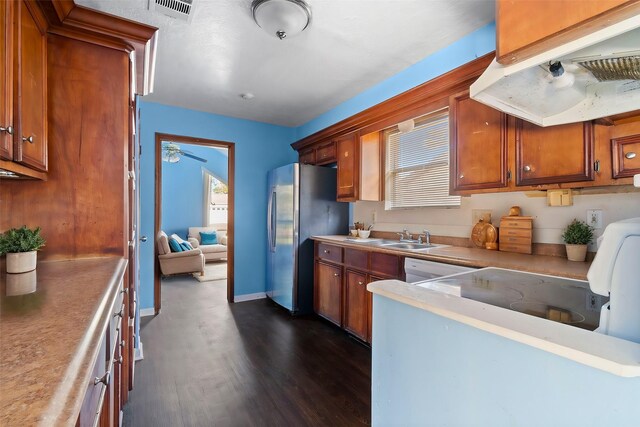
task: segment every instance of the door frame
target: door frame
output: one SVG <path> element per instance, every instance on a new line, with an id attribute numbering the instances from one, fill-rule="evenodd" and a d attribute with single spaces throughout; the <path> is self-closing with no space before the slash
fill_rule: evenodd
<path id="1" fill-rule="evenodd" d="M 161 149 L 162 141 L 167 140 L 178 143 L 226 148 L 228 152 L 228 207 L 227 230 L 227 302 L 234 303 L 234 227 L 235 187 L 235 143 L 229 142 L 155 132 L 155 204 L 154 227 L 154 243 L 161 228 L 162 184 L 162 160 Z M 161 307 L 161 289 L 160 270 L 157 244 L 154 244 L 154 306 L 155 314 L 159 314 Z"/>

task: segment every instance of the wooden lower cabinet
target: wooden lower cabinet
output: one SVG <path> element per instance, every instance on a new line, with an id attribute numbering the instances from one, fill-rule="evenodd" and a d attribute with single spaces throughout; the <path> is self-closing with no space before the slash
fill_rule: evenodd
<path id="1" fill-rule="evenodd" d="M 369 325 L 368 315 L 369 309 L 368 295 L 369 293 L 366 289 L 367 281 L 367 277 L 366 273 L 346 270 L 346 274 L 344 300 L 344 320 L 343 325 L 344 329 L 361 339 L 367 342 Z"/>
<path id="2" fill-rule="evenodd" d="M 339 326 L 342 326 L 342 268 L 339 266 L 334 266 L 321 262 L 316 262 L 314 294 L 314 308 L 316 313 Z"/>

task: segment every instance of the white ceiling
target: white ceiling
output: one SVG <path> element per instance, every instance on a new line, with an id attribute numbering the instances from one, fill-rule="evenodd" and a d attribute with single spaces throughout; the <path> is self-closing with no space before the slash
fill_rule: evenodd
<path id="1" fill-rule="evenodd" d="M 74 0 L 78 4 L 159 27 L 159 34 L 154 93 L 144 98 L 151 101 L 230 116 L 287 126 L 299 126 L 424 58 L 494 19 L 494 0 L 309 0 L 313 16 L 311 25 L 302 34 L 282 41 L 266 33 L 253 22 L 250 10 L 251 0 L 194 0 L 194 14 L 190 24 L 148 10 L 148 0 Z M 252 92 L 256 98 L 244 101 L 239 94 Z"/>

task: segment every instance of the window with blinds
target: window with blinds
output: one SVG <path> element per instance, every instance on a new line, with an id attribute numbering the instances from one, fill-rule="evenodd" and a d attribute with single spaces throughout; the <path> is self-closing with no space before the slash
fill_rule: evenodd
<path id="1" fill-rule="evenodd" d="M 460 196 L 449 196 L 449 116 L 448 109 L 443 109 L 415 120 L 415 128 L 409 132 L 401 133 L 396 127 L 385 132 L 386 150 L 385 209 L 392 209 L 422 207 L 447 207 L 460 206 Z"/>

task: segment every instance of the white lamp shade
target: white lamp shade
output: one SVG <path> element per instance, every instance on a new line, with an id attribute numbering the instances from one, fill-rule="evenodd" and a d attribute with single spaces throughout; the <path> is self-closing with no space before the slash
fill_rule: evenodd
<path id="1" fill-rule="evenodd" d="M 298 0 L 259 0 L 254 2 L 253 7 L 253 17 L 257 24 L 271 35 L 281 38 L 294 36 L 302 32 L 309 24 L 311 15 L 308 6 L 305 2 Z"/>

